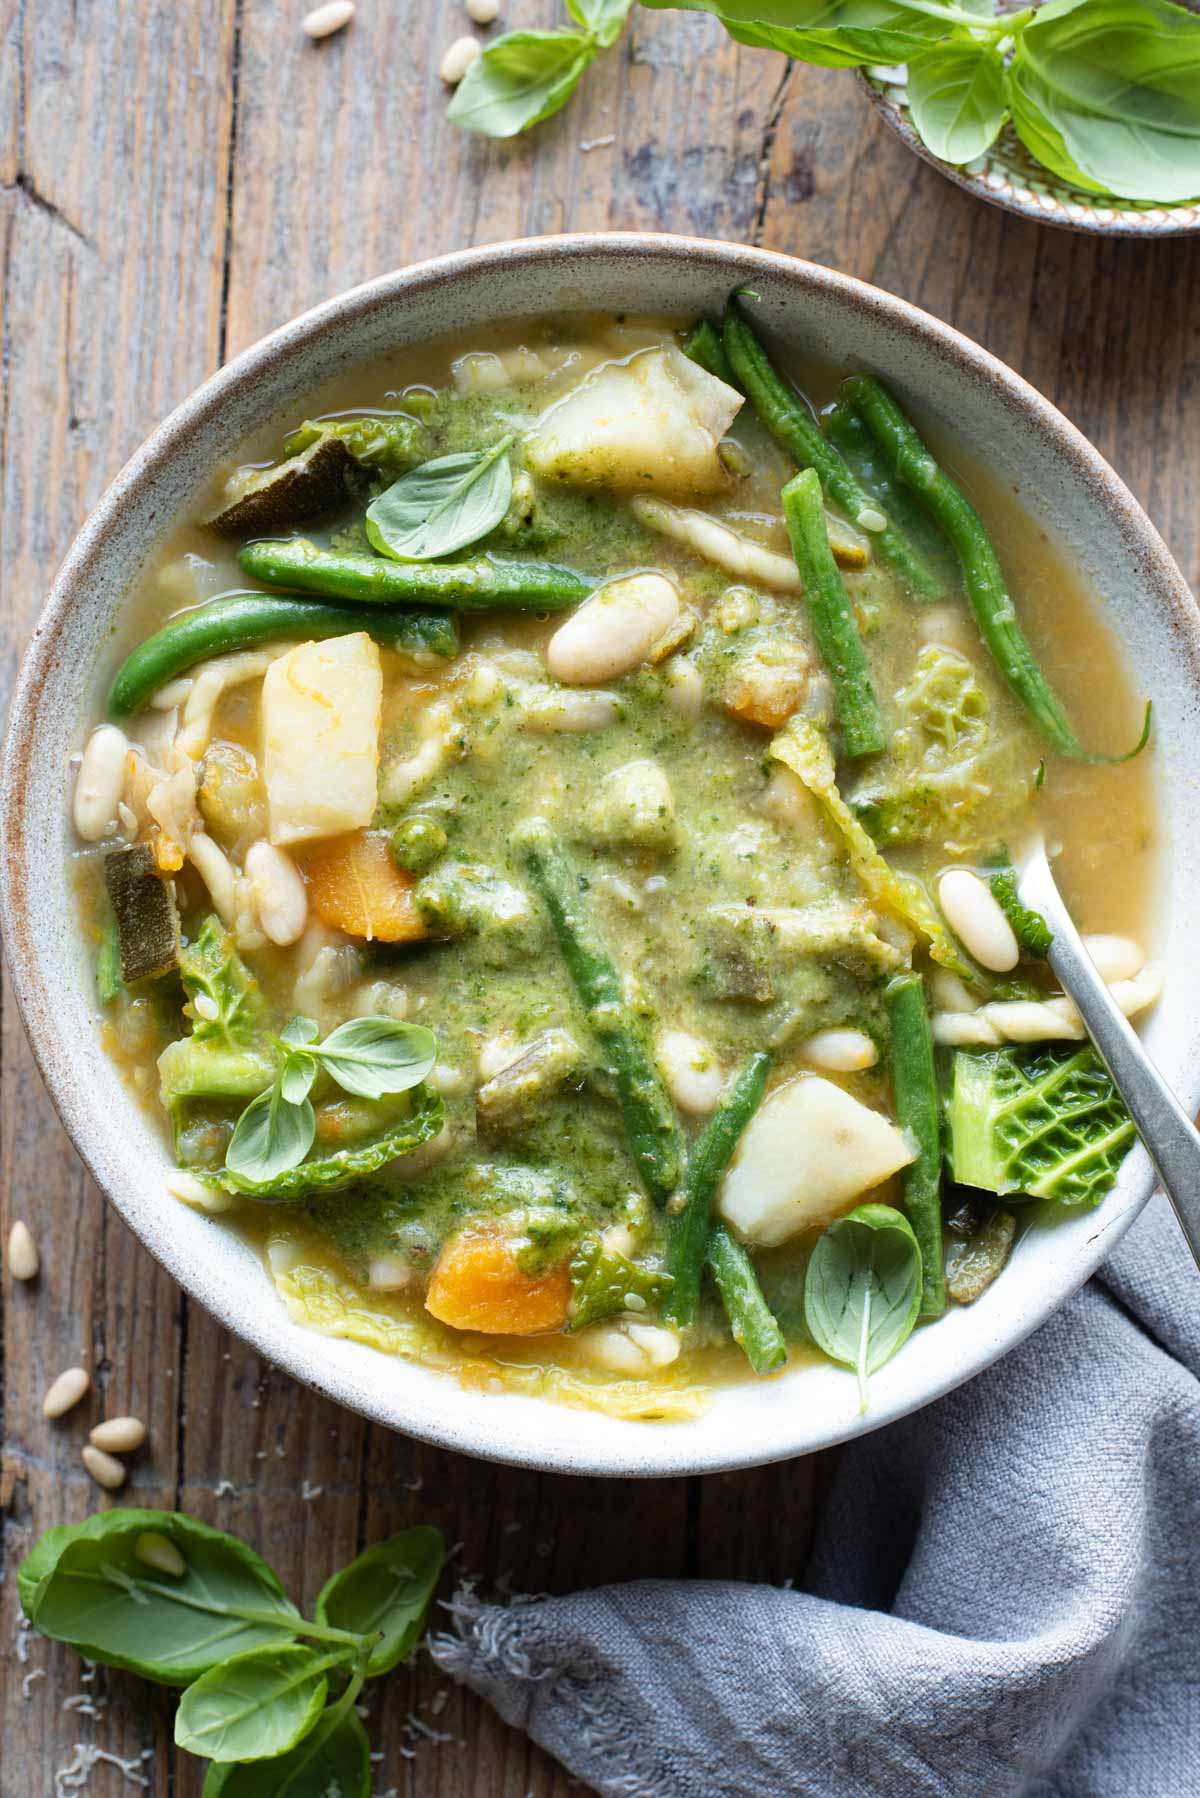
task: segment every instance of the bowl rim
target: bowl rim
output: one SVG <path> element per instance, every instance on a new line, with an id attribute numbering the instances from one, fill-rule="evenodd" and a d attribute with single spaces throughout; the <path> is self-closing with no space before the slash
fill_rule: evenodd
<path id="1" fill-rule="evenodd" d="M 459 1424 L 403 1416 L 403 1405 L 386 1407 L 366 1383 L 353 1391 L 322 1368 L 318 1349 L 329 1339 L 292 1322 L 280 1303 L 249 1314 L 216 1282 L 203 1292 L 172 1234 L 170 1207 L 150 1220 L 129 1213 L 114 1182 L 105 1177 L 90 1153 L 90 1100 L 70 1071 L 69 1042 L 59 1030 L 38 965 L 36 916 L 18 843 L 23 786 L 36 744 L 39 695 L 51 672 L 54 645 L 88 565 L 104 555 L 105 538 L 126 498 L 168 463 L 175 448 L 236 390 L 282 353 L 299 354 L 329 326 L 344 327 L 378 306 L 481 272 L 500 261 L 534 269 L 552 260 L 623 257 L 656 261 L 701 260 L 733 286 L 759 273 L 883 319 L 996 390 L 995 399 L 1019 412 L 1084 483 L 1153 576 L 1153 584 L 1200 671 L 1200 616 L 1186 583 L 1154 525 L 1115 472 L 1078 429 L 1024 378 L 952 326 L 906 301 L 850 275 L 782 253 L 720 240 L 659 233 L 606 232 L 548 235 L 468 248 L 396 269 L 325 300 L 250 345 L 187 396 L 133 453 L 81 525 L 42 608 L 16 678 L 0 764 L 0 931 L 8 954 L 16 999 L 40 1073 L 77 1152 L 109 1203 L 182 1289 L 266 1360 L 334 1402 L 441 1448 L 511 1465 L 609 1477 L 681 1476 L 764 1465 L 835 1445 L 920 1409 L 988 1367 L 1050 1317 L 1093 1272 L 1147 1203 L 1155 1181 L 1144 1150 L 1126 1191 L 1076 1255 L 1066 1277 L 1035 1292 L 1015 1322 L 993 1337 L 984 1331 L 972 1352 L 918 1392 L 880 1401 L 867 1416 L 804 1429 L 802 1415 L 767 1448 L 687 1447 L 685 1426 L 635 1422 L 629 1454 L 588 1447 L 582 1421 L 579 1446 L 564 1464 L 518 1436 L 511 1441 L 478 1424 L 478 1441 Z M 1199 1065 L 1179 1098 L 1193 1109 L 1200 1103 Z"/>

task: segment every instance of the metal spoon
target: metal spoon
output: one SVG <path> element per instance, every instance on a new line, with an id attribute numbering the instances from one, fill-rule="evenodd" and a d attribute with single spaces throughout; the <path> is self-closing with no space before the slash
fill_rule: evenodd
<path id="1" fill-rule="evenodd" d="M 1059 891 L 1041 841 L 1028 846 L 1019 874 L 1018 889 L 1022 902 L 1042 915 L 1054 936 L 1047 960 L 1065 992 L 1070 996 L 1131 1115 L 1198 1265 L 1200 1261 L 1200 1132 L 1194 1126 L 1146 1054 L 1144 1046 L 1117 1005 L 1082 942 Z"/>

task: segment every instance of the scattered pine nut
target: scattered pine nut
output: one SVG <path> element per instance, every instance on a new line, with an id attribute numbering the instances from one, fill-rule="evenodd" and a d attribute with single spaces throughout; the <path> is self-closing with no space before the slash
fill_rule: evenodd
<path id="1" fill-rule="evenodd" d="M 24 1221 L 18 1220 L 12 1224 L 8 1245 L 8 1267 L 13 1278 L 22 1281 L 30 1281 L 37 1276 L 40 1264 L 39 1254 L 33 1237 Z"/>
<path id="2" fill-rule="evenodd" d="M 135 1557 L 146 1565 L 157 1571 L 176 1577 L 182 1577 L 187 1571 L 186 1563 L 178 1548 L 170 1538 L 158 1531 L 146 1531 L 137 1537 L 134 1547 Z"/>
<path id="3" fill-rule="evenodd" d="M 123 1485 L 127 1476 L 127 1470 L 121 1461 L 88 1443 L 82 1450 L 82 1460 L 87 1470 L 96 1483 L 106 1490 L 115 1491 Z"/>
<path id="4" fill-rule="evenodd" d="M 354 18 L 355 6 L 352 0 L 329 0 L 325 3 L 306 14 L 302 25 L 303 31 L 310 39 L 319 40 L 330 36 L 344 28 Z"/>
<path id="5" fill-rule="evenodd" d="M 439 68 L 439 75 L 442 81 L 450 86 L 457 86 L 466 74 L 471 65 L 480 56 L 482 47 L 476 38 L 464 35 L 452 42 L 445 52 Z"/>
<path id="6" fill-rule="evenodd" d="M 493 23 L 499 15 L 500 9 L 500 0 L 466 0 L 466 9 L 469 16 L 474 23 L 481 25 L 487 25 Z"/>
<path id="7" fill-rule="evenodd" d="M 90 1432 L 89 1440 L 96 1448 L 109 1453 L 127 1453 L 138 1449 L 146 1439 L 146 1425 L 136 1417 L 127 1416 L 109 1419 L 97 1424 Z"/>
<path id="8" fill-rule="evenodd" d="M 89 1372 L 84 1368 L 77 1366 L 65 1370 L 54 1380 L 43 1399 L 43 1414 L 50 1419 L 57 1419 L 75 1406 L 85 1395 L 91 1384 Z"/>

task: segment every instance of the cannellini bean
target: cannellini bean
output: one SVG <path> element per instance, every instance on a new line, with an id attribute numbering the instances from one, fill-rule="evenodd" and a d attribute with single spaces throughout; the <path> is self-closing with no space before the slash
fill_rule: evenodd
<path id="1" fill-rule="evenodd" d="M 231 929 L 236 923 L 239 906 L 238 878 L 232 865 L 216 842 L 203 831 L 195 831 L 192 836 L 186 853 L 207 887 L 214 906 L 223 923 Z"/>
<path id="2" fill-rule="evenodd" d="M 52 1383 L 43 1398 L 43 1413 L 49 1419 L 57 1419 L 71 1409 L 84 1397 L 91 1384 L 89 1372 L 80 1365 L 64 1370 Z"/>
<path id="3" fill-rule="evenodd" d="M 629 1376 L 642 1376 L 654 1370 L 671 1364 L 680 1354 L 679 1338 L 673 1332 L 658 1326 L 629 1321 L 612 1325 L 595 1325 L 583 1332 L 580 1341 L 589 1358 L 610 1371 Z"/>
<path id="4" fill-rule="evenodd" d="M 1104 934 L 1093 934 L 1082 937 L 1083 944 L 1101 976 L 1108 984 L 1131 979 L 1140 973 L 1145 963 L 1144 953 L 1136 942 L 1126 937 Z"/>
<path id="5" fill-rule="evenodd" d="M 447 49 L 439 67 L 439 76 L 446 85 L 455 86 L 461 81 L 474 61 L 480 56 L 482 47 L 477 39 L 465 35 L 454 40 Z"/>
<path id="6" fill-rule="evenodd" d="M 793 593 L 800 591 L 801 583 L 794 559 L 770 550 L 734 531 L 705 513 L 644 496 L 631 501 L 631 509 L 639 521 L 693 550 L 695 554 L 737 577 L 755 581 L 772 590 Z"/>
<path id="7" fill-rule="evenodd" d="M 250 846 L 246 853 L 244 867 L 256 913 L 263 932 L 270 941 L 280 947 L 296 943 L 306 928 L 308 912 L 307 892 L 304 881 L 291 858 L 283 851 L 263 839 Z"/>
<path id="8" fill-rule="evenodd" d="M 136 1538 L 134 1546 L 135 1557 L 153 1570 L 175 1577 L 182 1577 L 187 1571 L 186 1563 L 179 1549 L 167 1535 L 158 1531 L 144 1531 Z"/>
<path id="9" fill-rule="evenodd" d="M 878 1051 L 872 1039 L 862 1031 L 850 1028 L 833 1028 L 815 1034 L 802 1045 L 801 1053 L 810 1064 L 830 1071 L 847 1072 L 863 1071 L 875 1065 L 878 1059 Z"/>
<path id="10" fill-rule="evenodd" d="M 126 1468 L 120 1460 L 89 1443 L 82 1450 L 81 1458 L 92 1479 L 105 1490 L 116 1491 L 124 1484 L 127 1476 Z"/>
<path id="11" fill-rule="evenodd" d="M 1023 1043 L 1046 1040 L 1081 1040 L 1085 1034 L 1082 1024 L 1070 1003 L 1052 999 L 1047 1001 L 1024 1000 L 990 1002 L 979 1014 L 998 1031 L 1004 1041 Z"/>
<path id="12" fill-rule="evenodd" d="M 725 1085 L 725 1072 L 710 1047 L 688 1032 L 681 1030 L 666 1030 L 659 1034 L 656 1044 L 656 1054 L 672 1097 L 679 1108 L 692 1115 L 706 1116 L 715 1109 Z"/>
<path id="13" fill-rule="evenodd" d="M 1110 991 L 1114 999 L 1126 1016 L 1133 1016 L 1150 1007 L 1161 997 L 1164 984 L 1163 971 L 1156 965 L 1150 964 L 1143 968 L 1135 978 L 1112 981 Z"/>
<path id="14" fill-rule="evenodd" d="M 547 650 L 547 663 L 554 678 L 569 685 L 592 685 L 622 674 L 642 665 L 655 645 L 677 620 L 681 601 L 674 584 L 661 574 L 645 573 L 623 577 L 602 587 L 561 625 L 551 638 Z"/>
<path id="15" fill-rule="evenodd" d="M 39 1271 L 40 1260 L 36 1243 L 26 1224 L 18 1219 L 13 1224 L 9 1235 L 7 1261 L 9 1272 L 13 1278 L 25 1282 L 33 1280 Z"/>
<path id="16" fill-rule="evenodd" d="M 303 31 L 310 39 L 317 40 L 323 39 L 344 28 L 354 18 L 355 6 L 352 0 L 326 0 L 326 3 L 317 7 L 306 15 L 302 24 Z"/>
<path id="17" fill-rule="evenodd" d="M 105 1420 L 89 1431 L 89 1440 L 96 1447 L 108 1453 L 125 1453 L 134 1451 L 142 1446 L 147 1435 L 146 1427 L 140 1418 L 125 1416 Z"/>
<path id="18" fill-rule="evenodd" d="M 981 996 L 973 992 L 959 976 L 941 967 L 934 967 L 931 973 L 931 988 L 935 1005 L 942 1011 L 967 1013 L 976 1011 L 983 1001 Z"/>
<path id="19" fill-rule="evenodd" d="M 117 818 L 118 806 L 123 798 L 127 757 L 129 745 L 124 733 L 114 725 L 102 724 L 93 731 L 84 749 L 76 781 L 73 805 L 74 824 L 79 835 L 86 841 L 99 841 L 107 834 Z"/>
<path id="20" fill-rule="evenodd" d="M 215 1215 L 232 1209 L 236 1202 L 234 1195 L 209 1187 L 186 1169 L 171 1169 L 164 1182 L 165 1189 L 169 1195 L 192 1208 L 211 1215 Z"/>
<path id="21" fill-rule="evenodd" d="M 983 880 L 967 869 L 952 869 L 942 875 L 938 884 L 939 903 L 947 921 L 966 949 L 983 967 L 996 972 L 1008 972 L 1017 966 L 1020 954 L 1017 939 L 1003 911 Z"/>
<path id="22" fill-rule="evenodd" d="M 971 1012 L 948 1010 L 936 1012 L 931 1023 L 935 1041 L 944 1046 L 991 1046 L 1004 1041 L 1022 1042 L 1083 1040 L 1086 1033 L 1074 1003 L 1064 994 L 1042 1000 L 992 1001 Z M 1125 1016 L 1133 1017 L 1156 1002 L 1164 988 L 1161 969 L 1149 964 L 1135 978 L 1113 981 L 1108 989 Z"/>
<path id="23" fill-rule="evenodd" d="M 618 722 L 623 714 L 622 704 L 615 694 L 603 691 L 581 692 L 547 692 L 541 697 L 533 700 L 523 708 L 522 728 L 541 734 L 557 732 L 581 733 L 607 728 Z"/>
<path id="24" fill-rule="evenodd" d="M 945 1047 L 997 1046 L 1002 1040 L 999 1031 L 980 1013 L 938 1012 L 932 1018 L 932 1033 L 935 1043 Z"/>
<path id="25" fill-rule="evenodd" d="M 703 701 L 703 679 L 697 667 L 684 656 L 674 656 L 664 665 L 663 672 L 666 698 L 674 711 L 687 723 L 696 723 L 701 715 Z"/>

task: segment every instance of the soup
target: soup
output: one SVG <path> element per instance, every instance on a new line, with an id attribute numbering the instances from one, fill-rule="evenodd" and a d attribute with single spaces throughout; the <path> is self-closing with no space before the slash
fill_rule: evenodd
<path id="1" fill-rule="evenodd" d="M 176 1167 L 165 1193 L 254 1235 L 293 1318 L 498 1388 L 534 1390 L 637 1417 L 684 1415 L 716 1380 L 771 1375 L 791 1360 L 826 1355 L 867 1379 L 914 1327 L 980 1295 L 1004 1267 L 1028 1203 L 1093 1204 L 1111 1187 L 1133 1130 L 1045 961 L 1045 932 L 1016 892 L 1021 843 L 1044 832 L 1080 926 L 1127 1015 L 1144 1013 L 1160 990 L 1141 948 L 1154 854 L 1150 764 L 1137 701 L 1079 583 L 1019 507 L 947 443 L 925 444 L 882 384 L 808 368 L 801 389 L 776 369 L 736 299 L 721 330 L 658 319 L 565 317 L 422 349 L 350 376 L 259 436 L 166 547 L 124 616 L 108 712 L 84 747 L 72 798 L 106 1039 L 136 1093 L 168 1130 Z"/>

